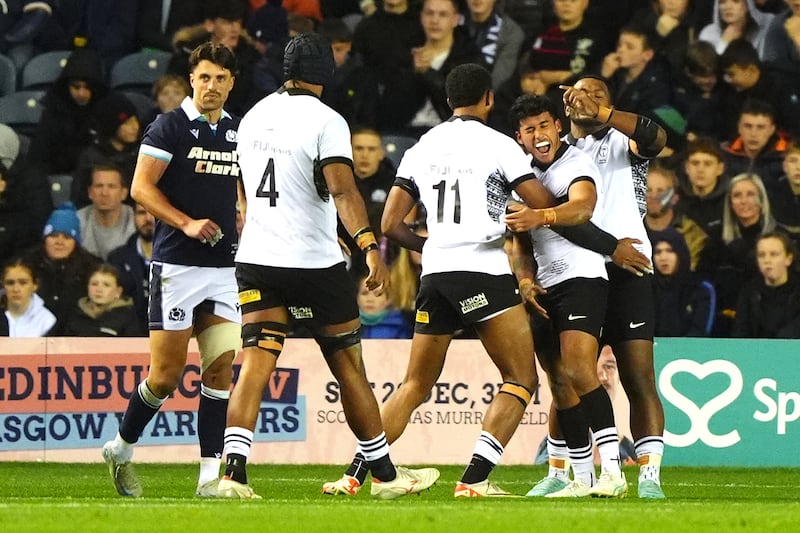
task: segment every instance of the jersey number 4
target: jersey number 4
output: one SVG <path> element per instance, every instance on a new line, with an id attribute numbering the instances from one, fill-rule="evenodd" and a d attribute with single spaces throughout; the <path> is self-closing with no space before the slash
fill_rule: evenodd
<path id="1" fill-rule="evenodd" d="M 431 187 L 438 191 L 437 214 L 437 222 L 442 223 L 444 220 L 444 211 L 445 197 L 447 189 L 445 179 L 436 184 Z M 459 224 L 461 220 L 460 191 L 458 180 L 449 188 L 454 194 L 453 219 L 453 223 Z"/>
<path id="2" fill-rule="evenodd" d="M 270 207 L 275 207 L 280 193 L 276 190 L 274 161 L 271 157 L 268 162 L 257 190 L 256 196 L 260 198 L 269 198 L 270 203 Z"/>

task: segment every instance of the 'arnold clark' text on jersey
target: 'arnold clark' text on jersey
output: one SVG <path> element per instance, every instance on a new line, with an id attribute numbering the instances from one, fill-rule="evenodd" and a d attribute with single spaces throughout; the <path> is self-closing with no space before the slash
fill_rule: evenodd
<path id="1" fill-rule="evenodd" d="M 169 163 L 157 186 L 173 206 L 195 219 L 210 219 L 220 226 L 223 236 L 214 246 L 186 236 L 183 232 L 157 220 L 154 239 L 153 260 L 175 264 L 212 267 L 233 267 L 238 240 L 236 226 L 237 183 L 240 173 L 236 149 L 239 120 L 224 112 L 217 125 L 213 126 L 197 110 L 188 96 L 178 109 L 159 115 L 147 129 L 141 144 L 140 153 Z"/>

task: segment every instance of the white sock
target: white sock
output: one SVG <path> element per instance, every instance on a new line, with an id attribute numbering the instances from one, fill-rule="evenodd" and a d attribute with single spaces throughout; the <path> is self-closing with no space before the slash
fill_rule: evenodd
<path id="1" fill-rule="evenodd" d="M 473 452 L 473 454 L 478 455 L 489 461 L 496 466 L 499 462 L 505 449 L 496 438 L 487 431 L 482 431 L 476 442 Z"/>
<path id="2" fill-rule="evenodd" d="M 606 472 L 616 477 L 621 477 L 621 471 L 618 434 L 615 427 L 611 427 L 602 429 L 593 433 L 593 438 L 597 446 L 601 461 L 601 469 Z"/>
<path id="3" fill-rule="evenodd" d="M 570 478 L 569 474 L 570 470 L 569 451 L 566 445 L 566 441 L 562 439 L 556 439 L 548 435 L 547 439 L 548 461 L 549 466 L 548 477 L 554 477 L 569 482 Z"/>
<path id="4" fill-rule="evenodd" d="M 231 453 L 239 454 L 248 459 L 254 435 L 254 432 L 242 427 L 229 427 L 225 429 L 224 438 L 224 455 L 226 456 Z"/>
<path id="5" fill-rule="evenodd" d="M 595 469 L 593 461 L 593 456 L 592 445 L 590 444 L 581 449 L 569 449 L 570 460 L 573 472 L 574 481 L 580 481 L 590 487 L 594 485 L 595 479 Z"/>
<path id="6" fill-rule="evenodd" d="M 201 457 L 200 462 L 200 470 L 198 482 L 198 486 L 202 485 L 213 480 L 217 480 L 219 478 L 219 474 L 221 462 L 221 458 L 207 457 Z"/>
<path id="7" fill-rule="evenodd" d="M 639 482 L 646 480 L 650 480 L 660 484 L 660 467 L 664 449 L 663 437 L 659 436 L 646 436 L 636 441 L 634 446 L 637 456 L 637 461 L 640 467 L 639 474 Z"/>
<path id="8" fill-rule="evenodd" d="M 112 442 L 111 449 L 112 453 L 117 460 L 122 463 L 129 462 L 132 460 L 134 445 L 123 440 L 118 432 Z"/>

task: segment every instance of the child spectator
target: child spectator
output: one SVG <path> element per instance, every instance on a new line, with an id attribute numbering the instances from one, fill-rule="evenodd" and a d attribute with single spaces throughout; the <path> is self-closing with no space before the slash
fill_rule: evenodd
<path id="1" fill-rule="evenodd" d="M 688 46 L 685 58 L 683 71 L 674 82 L 672 98 L 674 107 L 683 115 L 687 123 L 687 140 L 691 142 L 698 137 L 710 137 L 719 141 L 723 140 L 724 127 L 722 106 L 723 92 L 732 90 L 725 84 L 719 82 L 719 57 L 712 44 L 704 41 L 697 41 Z"/>
<path id="2" fill-rule="evenodd" d="M 715 46 L 716 51 L 720 54 L 724 52 L 729 43 L 739 38 L 745 38 L 752 44 L 759 57 L 764 58 L 767 32 L 774 16 L 763 12 L 757 8 L 754 0 L 714 0 L 713 22 L 702 29 L 699 35 L 699 40 L 709 42 Z"/>
<path id="3" fill-rule="evenodd" d="M 173 74 L 165 74 L 157 79 L 154 83 L 152 92 L 152 96 L 155 106 L 142 120 L 142 130 L 154 120 L 158 114 L 165 113 L 177 108 L 185 98 L 191 94 L 191 89 L 188 83 L 185 79 Z"/>
<path id="4" fill-rule="evenodd" d="M 796 256 L 796 250 L 787 236 L 781 233 L 765 233 L 757 240 L 756 251 L 759 274 L 741 289 L 737 303 L 735 322 L 732 337 L 767 338 L 800 339 L 800 280 L 792 270 L 791 266 Z"/>
<path id="5" fill-rule="evenodd" d="M 93 143 L 81 152 L 71 191 L 71 200 L 79 209 L 92 203 L 88 195 L 92 179 L 93 167 L 100 165 L 113 166 L 121 172 L 124 186 L 128 188 L 131 184 L 138 154 L 141 129 L 135 106 L 122 94 L 112 92 L 98 104 L 91 118 L 91 125 L 93 136 Z"/>
<path id="6" fill-rule="evenodd" d="M 675 229 L 671 228 L 661 232 L 651 240 L 653 247 L 654 284 L 656 297 L 655 337 L 706 337 L 711 335 L 716 309 L 716 295 L 712 284 L 706 281 L 698 281 L 691 272 L 689 266 L 690 261 L 689 250 L 683 237 Z"/>
<path id="7" fill-rule="evenodd" d="M 784 174 L 772 187 L 767 190 L 773 210 L 773 214 L 779 227 L 788 233 L 794 241 L 796 247 L 800 245 L 800 141 L 795 141 L 788 144 L 783 163 Z"/>
<path id="8" fill-rule="evenodd" d="M 123 289 L 119 282 L 119 273 L 112 265 L 102 264 L 95 269 L 90 276 L 87 289 L 88 295 L 80 298 L 68 317 L 63 332 L 66 336 L 97 337 L 117 337 L 136 336 L 144 334 L 138 327 L 139 322 L 134 312 L 132 298 L 123 296 Z"/>
<path id="9" fill-rule="evenodd" d="M 43 299 L 35 292 L 38 288 L 38 280 L 33 268 L 22 260 L 14 260 L 4 268 L 2 278 L 4 293 L 0 299 L 0 305 L 4 311 L 0 323 L 0 336 L 13 337 L 42 337 L 48 335 L 56 324 L 56 316 L 46 308 Z"/>
<path id="10" fill-rule="evenodd" d="M 413 331 L 413 326 L 404 314 L 400 310 L 393 306 L 389 292 L 386 288 L 381 292 L 367 288 L 365 282 L 366 276 L 362 276 L 359 282 L 359 290 L 357 298 L 362 327 L 361 332 L 362 338 L 369 339 L 408 339 L 412 337 Z"/>
<path id="11" fill-rule="evenodd" d="M 687 157 L 683 169 L 687 178 L 681 181 L 679 189 L 679 199 L 676 205 L 676 209 L 698 223 L 709 236 L 721 234 L 722 215 L 727 182 L 722 155 L 719 145 L 713 140 L 705 138 L 699 138 L 694 141 L 690 142 L 687 148 Z"/>
<path id="12" fill-rule="evenodd" d="M 725 114 L 729 119 L 725 126 L 725 134 L 730 139 L 736 131 L 736 121 L 748 100 L 758 100 L 771 103 L 775 109 L 780 111 L 779 115 L 773 114 L 773 120 L 778 127 L 793 135 L 800 135 L 800 105 L 797 88 L 784 84 L 781 76 L 764 69 L 763 65 L 751 43 L 745 39 L 738 39 L 730 43 L 720 59 L 720 65 L 724 75 L 724 79 L 735 91 L 726 92 L 722 103 Z"/>
<path id="13" fill-rule="evenodd" d="M 656 54 L 652 44 L 652 37 L 645 31 L 629 26 L 621 30 L 616 50 L 604 58 L 600 74 L 609 79 L 609 88 L 615 96 L 615 106 L 628 112 L 651 116 L 656 108 L 669 104 L 671 95 L 669 69 Z"/>

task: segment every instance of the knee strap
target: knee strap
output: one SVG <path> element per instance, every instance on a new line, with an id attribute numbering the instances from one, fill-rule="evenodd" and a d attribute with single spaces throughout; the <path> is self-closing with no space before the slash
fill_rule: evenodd
<path id="1" fill-rule="evenodd" d="M 234 322 L 223 322 L 210 326 L 196 336 L 199 349 L 201 362 L 201 373 L 204 373 L 214 361 L 227 352 L 233 351 L 235 357 L 241 346 L 241 325 Z"/>
<path id="2" fill-rule="evenodd" d="M 278 322 L 265 321 L 246 324 L 242 328 L 243 347 L 255 347 L 273 354 L 276 358 L 281 354 L 288 329 L 288 325 Z"/>
<path id="3" fill-rule="evenodd" d="M 360 343 L 361 339 L 361 326 L 352 331 L 332 336 L 315 335 L 315 340 L 319 346 L 325 358 L 329 357 L 341 350 L 343 350 Z"/>
<path id="4" fill-rule="evenodd" d="M 524 386 L 511 382 L 504 382 L 499 389 L 499 393 L 509 394 L 515 398 L 526 408 L 532 398 L 532 393 Z"/>

